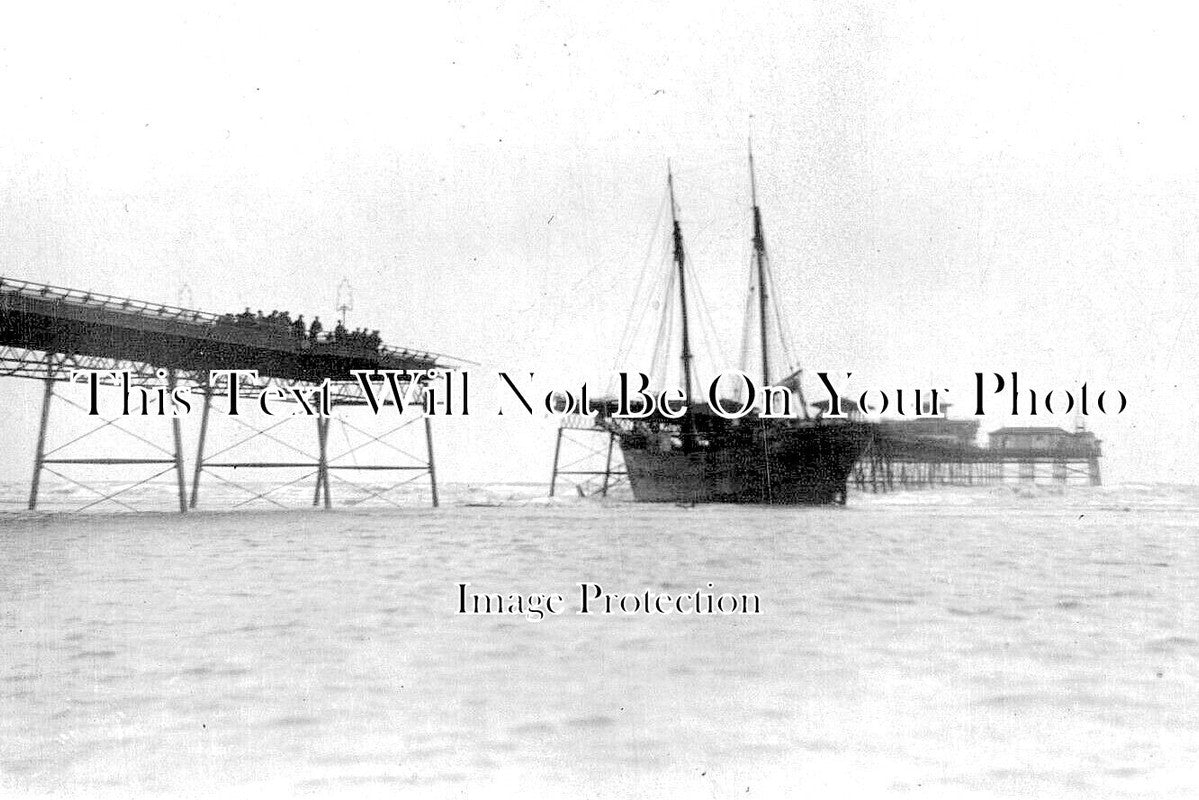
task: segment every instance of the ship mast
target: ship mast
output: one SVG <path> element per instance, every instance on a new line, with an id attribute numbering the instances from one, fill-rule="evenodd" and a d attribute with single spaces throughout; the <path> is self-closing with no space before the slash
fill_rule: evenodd
<path id="1" fill-rule="evenodd" d="M 749 165 L 754 228 L 753 241 L 757 269 L 759 318 L 759 329 L 761 352 L 762 386 L 770 386 L 769 354 L 767 335 L 767 292 L 765 258 L 765 244 L 760 209 L 757 201 L 752 142 L 749 147 Z"/>
<path id="2" fill-rule="evenodd" d="M 685 408 L 690 408 L 692 401 L 692 356 L 690 344 L 686 286 L 685 258 L 682 235 L 674 195 L 673 176 L 668 160 L 668 183 L 673 229 L 673 256 L 678 272 L 682 326 L 682 353 L 681 357 L 684 385 Z"/>

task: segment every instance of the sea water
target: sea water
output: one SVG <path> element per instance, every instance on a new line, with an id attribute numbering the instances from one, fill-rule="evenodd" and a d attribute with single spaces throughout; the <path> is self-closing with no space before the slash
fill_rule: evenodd
<path id="1" fill-rule="evenodd" d="M 1195 797 L 1199 791 L 1199 490 L 1156 486 L 1052 489 L 1000 486 L 853 496 L 845 509 L 640 505 L 622 500 L 539 500 L 508 487 L 477 487 L 451 496 L 447 507 L 134 515 L 0 514 L 0 796 L 695 797 Z M 575 614 L 581 581 L 616 592 L 679 593 L 701 587 L 760 596 L 760 614 Z M 536 621 L 520 614 L 459 614 L 459 582 L 481 592 L 563 594 L 571 609 Z"/>

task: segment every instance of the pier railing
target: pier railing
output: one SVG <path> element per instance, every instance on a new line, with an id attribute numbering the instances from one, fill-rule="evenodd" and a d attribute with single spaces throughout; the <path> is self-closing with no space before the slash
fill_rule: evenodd
<path id="1" fill-rule="evenodd" d="M 325 331 L 316 336 L 300 335 L 290 323 L 229 314 L 219 314 L 167 304 L 154 303 L 89 291 L 0 277 L 0 310 L 35 312 L 45 316 L 87 323 L 101 322 L 108 325 L 207 339 L 296 353 L 312 351 L 331 356 L 354 357 L 366 354 L 376 356 L 383 368 L 389 362 L 419 363 L 433 367 L 440 360 L 461 363 L 473 363 L 457 357 L 431 351 L 383 345 L 371 348 L 361 343 L 340 339 L 331 331 Z"/>

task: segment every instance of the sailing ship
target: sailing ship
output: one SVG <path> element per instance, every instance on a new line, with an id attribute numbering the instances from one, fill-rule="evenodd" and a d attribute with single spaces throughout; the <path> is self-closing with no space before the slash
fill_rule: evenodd
<path id="1" fill-rule="evenodd" d="M 869 442 L 873 425 L 848 418 L 829 418 L 822 413 L 812 416 L 803 395 L 800 370 L 779 383 L 795 393 L 803 416 L 767 417 L 755 410 L 738 419 L 727 419 L 695 396 L 685 254 L 672 173 L 668 167 L 668 190 L 672 224 L 671 241 L 682 328 L 680 359 L 683 385 L 683 414 L 676 420 L 658 412 L 644 419 L 606 419 L 606 423 L 619 443 L 634 498 L 642 502 L 774 504 L 845 504 L 849 474 Z M 762 388 L 771 385 L 770 333 L 768 322 L 768 287 L 772 286 L 751 150 L 749 160 L 752 206 L 753 277 L 744 330 L 751 332 L 751 316 L 756 316 Z"/>

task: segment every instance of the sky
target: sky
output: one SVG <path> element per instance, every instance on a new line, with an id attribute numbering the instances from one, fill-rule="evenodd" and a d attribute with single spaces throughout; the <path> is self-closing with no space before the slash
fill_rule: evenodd
<path id="1" fill-rule="evenodd" d="M 337 286 L 344 278 L 355 288 L 349 322 L 379 329 L 387 341 L 471 358 L 484 375 L 505 368 L 601 385 L 614 366 L 643 268 L 661 266 L 663 191 L 670 158 L 688 251 L 721 350 L 735 355 L 751 250 L 746 143 L 752 132 L 760 200 L 780 298 L 800 365 L 811 371 L 852 372 L 860 388 L 946 387 L 965 414 L 974 372 L 1017 372 L 1027 388 L 1123 390 L 1130 402 L 1124 414 L 1086 420 L 1105 443 L 1108 480 L 1199 482 L 1199 431 L 1191 404 L 1199 378 L 1199 244 L 1196 12 L 1186 3 L 490 3 L 434 2 L 338 7 L 298 4 L 21 4 L 0 14 L 0 270 L 5 276 L 217 311 L 278 308 L 334 320 Z M 497 420 L 480 416 L 437 427 L 445 480 L 543 479 L 552 459 L 553 427 L 541 419 Z M 0 380 L 0 423 L 7 452 L 0 479 L 26 480 L 32 459 L 39 387 L 32 381 Z M 1015 420 L 1074 427 L 1074 415 Z M 1014 422 L 999 413 L 987 413 L 984 430 Z"/>

